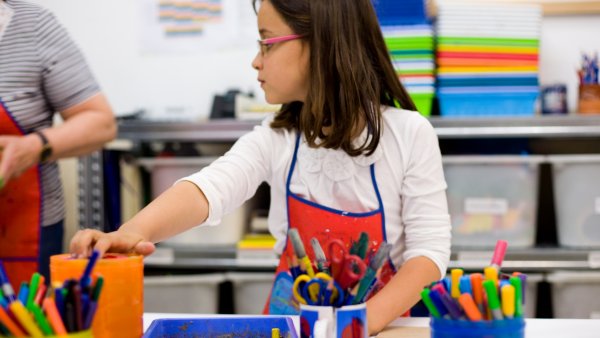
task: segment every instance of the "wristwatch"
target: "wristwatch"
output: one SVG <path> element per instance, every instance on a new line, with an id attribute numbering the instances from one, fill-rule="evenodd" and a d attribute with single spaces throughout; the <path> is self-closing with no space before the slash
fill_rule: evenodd
<path id="1" fill-rule="evenodd" d="M 34 133 L 39 136 L 42 142 L 42 149 L 40 153 L 40 160 L 39 158 L 40 163 L 45 163 L 49 159 L 52 154 L 52 148 L 48 140 L 45 135 L 41 132 L 39 131 L 35 131 Z"/>

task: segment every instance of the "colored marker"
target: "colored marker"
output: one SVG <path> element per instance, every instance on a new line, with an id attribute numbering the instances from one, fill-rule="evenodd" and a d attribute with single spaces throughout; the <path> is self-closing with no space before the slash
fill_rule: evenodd
<path id="1" fill-rule="evenodd" d="M 450 315 L 447 308 L 442 300 L 442 297 L 438 290 L 432 290 L 434 289 L 430 290 L 429 296 L 438 312 L 441 317 L 447 319 L 451 319 Z"/>
<path id="2" fill-rule="evenodd" d="M 457 299 L 460 297 L 460 279 L 463 275 L 463 270 L 461 269 L 452 269 L 451 272 L 451 294 L 452 298 Z"/>
<path id="3" fill-rule="evenodd" d="M 23 304 L 27 304 L 28 297 L 29 293 L 29 287 L 27 282 L 23 281 L 20 286 L 17 299 L 21 301 Z"/>
<path id="4" fill-rule="evenodd" d="M 355 304 L 363 302 L 371 284 L 376 277 L 376 274 L 379 269 L 384 263 L 388 256 L 391 249 L 391 245 L 385 242 L 380 245 L 375 256 L 371 259 L 364 275 L 360 281 L 358 289 L 357 294 L 353 302 Z"/>
<path id="5" fill-rule="evenodd" d="M 294 250 L 296 255 L 300 261 L 304 262 L 306 269 L 307 274 L 312 278 L 315 274 L 312 265 L 312 263 L 306 253 L 302 240 L 298 231 L 299 230 L 295 228 L 291 228 L 288 232 Z"/>
<path id="6" fill-rule="evenodd" d="M 99 257 L 99 251 L 97 250 L 93 250 L 91 255 L 86 266 L 83 274 L 81 277 L 79 282 L 82 290 L 85 290 L 85 288 L 89 287 L 91 283 L 91 273 Z"/>
<path id="7" fill-rule="evenodd" d="M 502 312 L 506 318 L 511 319 L 514 317 L 515 311 L 515 289 L 511 284 L 505 285 L 501 288 Z"/>
<path id="8" fill-rule="evenodd" d="M 495 267 L 497 271 L 500 271 L 502 263 L 503 262 L 508 243 L 504 240 L 498 240 L 496 244 L 492 259 L 490 266 Z"/>
<path id="9" fill-rule="evenodd" d="M 0 323 L 13 335 L 17 337 L 25 337 L 26 333 L 11 319 L 9 315 L 3 307 L 0 307 Z"/>
<path id="10" fill-rule="evenodd" d="M 466 276 L 462 276 L 460 279 L 460 292 L 461 294 L 465 293 L 472 294 L 471 280 L 469 276 L 468 275 Z"/>
<path id="11" fill-rule="evenodd" d="M 18 321 L 31 337 L 42 337 L 43 335 L 42 331 L 37 327 L 32 318 L 27 311 L 27 310 L 21 302 L 17 300 L 12 302 L 9 306 L 9 308 L 17 319 Z"/>
<path id="12" fill-rule="evenodd" d="M 0 260 L 0 285 L 6 298 L 7 298 L 9 303 L 14 301 L 16 300 L 16 296 L 11 284 L 6 273 L 2 260 Z"/>
<path id="13" fill-rule="evenodd" d="M 36 272 L 32 274 L 31 279 L 29 285 L 29 290 L 27 299 L 26 303 L 24 303 L 29 311 L 31 311 L 32 306 L 34 302 L 36 296 L 40 281 L 40 276 L 42 276 L 38 273 Z"/>
<path id="14" fill-rule="evenodd" d="M 470 293 L 464 293 L 459 296 L 458 302 L 462 307 L 467 317 L 472 321 L 478 321 L 482 320 L 482 315 L 474 301 Z"/>
<path id="15" fill-rule="evenodd" d="M 523 316 L 523 307 L 522 296 L 521 279 L 517 277 L 514 276 L 509 279 L 510 284 L 514 287 L 515 291 L 515 317 L 519 318 Z"/>
<path id="16" fill-rule="evenodd" d="M 430 292 L 431 292 L 429 289 L 425 288 L 421 293 L 421 297 L 423 301 L 423 302 L 429 311 L 432 316 L 436 318 L 440 318 L 441 316 L 433 302 L 430 296 Z"/>
<path id="17" fill-rule="evenodd" d="M 498 286 L 498 270 L 494 267 L 490 266 L 484 268 L 484 275 L 486 280 L 488 280 L 493 281 L 494 285 Z"/>
<path id="18" fill-rule="evenodd" d="M 498 296 L 497 287 L 495 283 L 491 280 L 484 280 L 483 284 L 487 297 L 488 305 L 494 319 L 499 320 L 504 319 L 500 308 L 500 302 Z"/>
<path id="19" fill-rule="evenodd" d="M 515 272 L 514 271 L 513 276 L 516 276 L 521 279 L 521 291 L 522 303 L 525 304 L 526 304 L 526 293 L 525 291 L 527 287 L 527 275 L 519 272 Z"/>
<path id="20" fill-rule="evenodd" d="M 461 310 L 459 305 L 458 304 L 449 294 L 445 293 L 446 294 L 441 294 L 441 299 L 444 305 L 448 311 L 452 319 L 458 320 L 460 319 L 464 319 L 464 317 Z"/>
<path id="21" fill-rule="evenodd" d="M 48 297 L 43 300 L 43 308 L 51 325 L 54 332 L 58 335 L 66 335 L 67 333 L 66 328 L 65 328 L 60 314 L 59 313 L 53 298 Z"/>
<path id="22" fill-rule="evenodd" d="M 53 335 L 54 333 L 52 329 L 50 324 L 42 312 L 41 308 L 36 304 L 32 304 L 31 312 L 33 315 L 33 317 L 37 323 L 44 335 Z"/>

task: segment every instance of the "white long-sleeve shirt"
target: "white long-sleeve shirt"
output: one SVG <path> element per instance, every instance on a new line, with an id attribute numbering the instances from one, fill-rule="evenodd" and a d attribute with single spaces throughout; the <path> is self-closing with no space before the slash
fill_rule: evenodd
<path id="1" fill-rule="evenodd" d="M 368 212 L 378 208 L 378 202 L 371 178 L 369 166 L 375 162 L 375 173 L 384 208 L 387 241 L 392 244 L 391 259 L 397 268 L 412 257 L 425 256 L 432 260 L 439 268 L 441 277 L 445 276 L 450 254 L 451 229 L 445 192 L 446 187 L 437 137 L 433 128 L 427 120 L 416 112 L 384 107 L 382 136 L 377 150 L 370 156 L 351 157 L 341 150 L 309 148 L 304 139 L 300 140 L 295 171 L 291 179 L 290 190 L 301 197 L 331 208 L 352 212 Z M 297 135 L 296 131 L 276 130 L 269 127 L 272 118 L 267 118 L 251 132 L 241 137 L 226 154 L 198 172 L 183 179 L 196 184 L 204 193 L 209 203 L 209 217 L 203 225 L 218 225 L 223 215 L 233 211 L 254 195 L 258 186 L 265 180 L 270 186 L 271 201 L 268 219 L 269 230 L 276 239 L 275 252 L 282 253 L 285 244 L 288 225 L 286 205 L 286 180 L 290 169 Z"/>

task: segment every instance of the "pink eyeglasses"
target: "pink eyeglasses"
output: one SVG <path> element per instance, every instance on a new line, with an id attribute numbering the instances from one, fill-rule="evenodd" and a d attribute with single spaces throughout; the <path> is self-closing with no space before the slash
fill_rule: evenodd
<path id="1" fill-rule="evenodd" d="M 264 57 L 273 45 L 279 43 L 298 39 L 303 37 L 302 35 L 294 34 L 290 35 L 282 36 L 258 40 L 258 43 L 261 56 Z"/>

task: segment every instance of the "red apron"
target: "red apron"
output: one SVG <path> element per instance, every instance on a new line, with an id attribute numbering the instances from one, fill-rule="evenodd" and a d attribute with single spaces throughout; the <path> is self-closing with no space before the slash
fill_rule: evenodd
<path id="1" fill-rule="evenodd" d="M 352 242 L 358 241 L 361 231 L 369 234 L 371 250 L 376 250 L 382 242 L 386 241 L 385 221 L 383 205 L 375 177 L 374 164 L 370 166 L 371 177 L 379 205 L 377 210 L 364 213 L 355 213 L 338 210 L 323 206 L 293 194 L 290 190 L 290 182 L 296 163 L 300 137 L 298 137 L 296 143 L 292 161 L 286 182 L 288 221 L 289 228 L 297 228 L 302 239 L 307 254 L 311 261 L 315 262 L 315 255 L 309 240 L 315 236 L 324 247 L 332 238 L 343 240 L 349 250 Z M 286 239 L 286 246 L 281 256 L 275 275 L 275 281 L 263 313 L 268 314 L 299 314 L 299 305 L 292 295 L 292 280 L 287 262 L 291 258 L 294 251 L 289 239 Z M 395 270 L 389 258 L 382 271 L 380 281 L 385 284 L 393 277 Z"/>
<path id="2" fill-rule="evenodd" d="M 32 274 L 38 270 L 38 262 L 42 203 L 41 174 L 37 165 L 28 169 L 19 176 L 8 181 L 0 191 L 0 259 L 3 263 L 14 290 L 18 290 L 22 281 L 29 281 Z M 0 100 L 0 135 L 22 135 L 26 134 L 14 119 L 4 104 Z"/>

